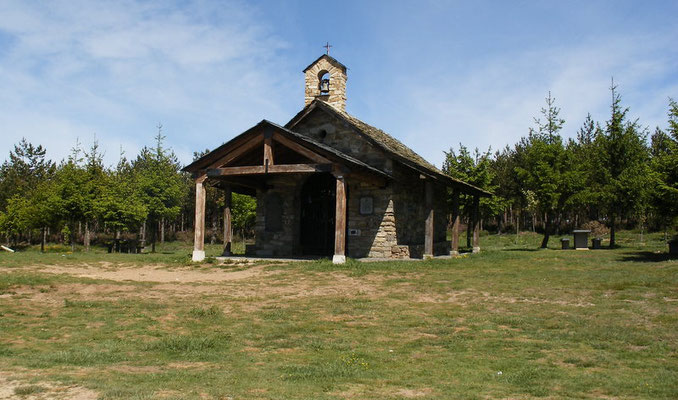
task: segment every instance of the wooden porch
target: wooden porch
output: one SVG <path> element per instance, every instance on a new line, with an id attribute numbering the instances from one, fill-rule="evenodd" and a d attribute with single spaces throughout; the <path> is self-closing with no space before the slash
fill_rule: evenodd
<path id="1" fill-rule="evenodd" d="M 196 261 L 204 261 L 205 215 L 205 184 L 210 179 L 225 191 L 224 221 L 224 249 L 223 256 L 230 256 L 232 238 L 231 193 L 235 192 L 252 195 L 257 190 L 267 191 L 266 178 L 278 174 L 302 174 L 329 173 L 334 177 L 336 189 L 333 263 L 344 263 L 346 258 L 347 203 L 347 177 L 385 186 L 389 176 L 357 160 L 304 138 L 273 123 L 262 121 L 261 123 L 202 158 L 204 165 L 189 165 L 186 170 L 192 171 L 196 187 L 195 228 L 194 247 L 192 259 Z"/>

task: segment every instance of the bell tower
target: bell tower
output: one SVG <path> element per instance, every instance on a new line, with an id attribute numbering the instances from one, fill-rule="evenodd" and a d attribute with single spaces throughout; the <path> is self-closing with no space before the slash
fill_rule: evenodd
<path id="1" fill-rule="evenodd" d="M 345 111 L 346 103 L 346 93 L 347 67 L 329 55 L 325 54 L 320 57 L 304 69 L 305 79 L 305 106 L 309 105 L 313 100 L 317 99 L 322 101 L 341 111 Z"/>

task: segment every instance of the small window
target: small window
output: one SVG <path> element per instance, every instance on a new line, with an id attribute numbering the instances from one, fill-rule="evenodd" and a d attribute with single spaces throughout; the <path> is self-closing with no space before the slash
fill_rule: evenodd
<path id="1" fill-rule="evenodd" d="M 323 140 L 327 137 L 327 131 L 323 129 L 319 133 L 319 137 L 322 141 Z"/>

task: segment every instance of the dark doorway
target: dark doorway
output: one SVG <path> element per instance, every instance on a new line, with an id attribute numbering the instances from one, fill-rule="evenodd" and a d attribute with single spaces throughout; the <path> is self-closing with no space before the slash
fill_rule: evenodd
<path id="1" fill-rule="evenodd" d="M 335 205 L 336 179 L 330 174 L 323 173 L 311 176 L 303 185 L 301 192 L 300 242 L 303 254 L 308 255 L 332 255 L 334 251 Z"/>

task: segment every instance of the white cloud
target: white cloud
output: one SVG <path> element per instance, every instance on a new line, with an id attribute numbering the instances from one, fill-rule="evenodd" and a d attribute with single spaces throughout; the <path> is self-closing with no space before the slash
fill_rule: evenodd
<path id="1" fill-rule="evenodd" d="M 169 144 L 178 148 L 214 147 L 260 119 L 263 114 L 284 119 L 289 113 L 284 93 L 289 92 L 289 81 L 272 60 L 287 45 L 256 19 L 256 11 L 243 3 L 231 2 L 177 4 L 162 2 L 112 2 L 72 1 L 41 3 L 11 1 L 0 4 L 0 81 L 0 117 L 3 140 L 0 144 L 0 154 L 6 154 L 22 135 L 32 142 L 46 145 L 54 158 L 64 157 L 77 136 L 89 138 L 95 133 L 108 152 L 106 162 L 113 163 L 117 160 L 119 144 L 125 144 L 127 155 L 133 155 L 142 144 L 151 144 L 157 122 L 164 123 Z M 177 151 L 184 162 L 190 161 L 191 152 Z"/>
<path id="2" fill-rule="evenodd" d="M 500 58 L 495 57 L 479 68 L 469 65 L 462 74 L 447 74 L 423 84 L 424 80 L 416 80 L 416 86 L 403 81 L 403 93 L 398 97 L 412 100 L 404 114 L 408 116 L 398 128 L 402 140 L 423 156 L 440 166 L 444 157 L 442 151 L 459 143 L 484 150 L 490 146 L 496 150 L 515 143 L 528 132 L 534 117 L 540 117 L 539 111 L 545 104 L 544 100 L 550 89 L 566 123 L 562 136 L 574 137 L 589 111 L 601 124 L 607 119 L 610 102 L 610 77 L 614 76 L 622 97 L 623 105 L 631 108 L 629 116 L 650 127 L 666 125 L 667 96 L 678 96 L 678 82 L 675 75 L 677 55 L 675 51 L 669 51 L 677 36 L 675 32 L 663 32 L 641 37 L 605 38 L 595 42 L 560 48 L 513 52 Z"/>

